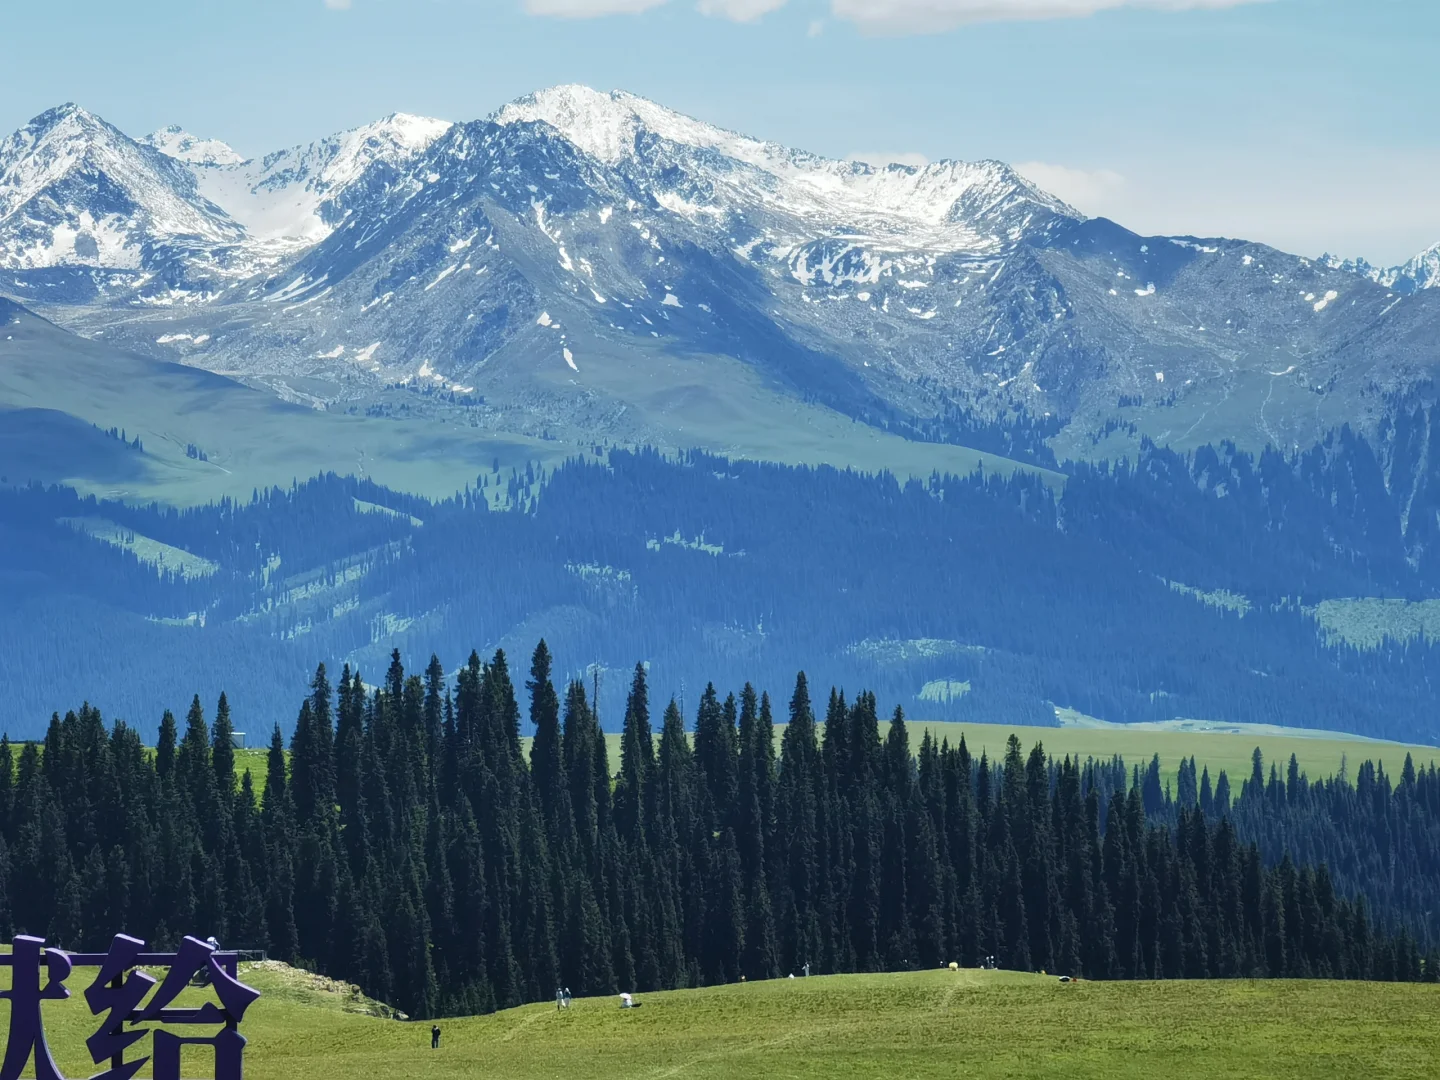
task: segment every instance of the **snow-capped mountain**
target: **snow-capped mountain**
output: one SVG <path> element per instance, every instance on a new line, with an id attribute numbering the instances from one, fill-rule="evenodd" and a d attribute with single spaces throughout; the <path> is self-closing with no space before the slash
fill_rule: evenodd
<path id="1" fill-rule="evenodd" d="M 1138 236 L 1105 219 L 1089 220 L 998 162 L 947 161 L 921 167 L 837 161 L 724 131 L 625 93 L 559 86 L 513 102 L 486 119 L 453 125 L 401 115 L 310 146 L 232 165 L 184 163 L 196 199 L 239 232 L 235 255 L 202 302 L 163 305 L 123 284 L 73 294 L 17 274 L 13 292 L 60 322 L 157 355 L 265 382 L 318 405 L 353 407 L 397 384 L 472 396 L 467 421 L 534 437 L 683 443 L 706 423 L 720 447 L 748 447 L 750 412 L 802 427 L 854 419 L 887 430 L 951 439 L 956 415 L 1010 421 L 1019 410 L 1051 431 L 1060 453 L 1120 453 L 1142 435 L 1187 446 L 1226 437 L 1248 445 L 1300 446 L 1341 423 L 1370 424 L 1432 383 L 1440 364 L 1440 289 L 1409 297 L 1339 268 L 1242 241 Z"/>
<path id="2" fill-rule="evenodd" d="M 138 301 L 153 305 L 204 301 L 234 282 L 273 268 L 287 256 L 322 239 L 344 215 L 344 200 L 357 184 L 382 184 L 450 125 L 444 122 L 399 114 L 370 125 L 251 161 L 220 140 L 202 139 L 172 125 L 135 141 L 83 108 L 69 104 L 41 115 L 0 144 L 0 267 L 42 273 L 38 287 L 58 288 L 70 299 Z"/>
<path id="3" fill-rule="evenodd" d="M 828 363 L 837 329 L 846 340 L 878 333 L 898 346 L 870 374 L 913 382 L 931 366 L 927 329 L 941 335 L 961 292 L 984 285 L 999 259 L 1081 221 L 1080 216 L 1000 163 L 872 166 L 817 157 L 721 131 L 627 94 L 563 86 L 516 102 L 489 119 L 455 126 L 395 178 L 361 185 L 342 224 L 283 272 L 232 290 L 231 305 L 266 304 L 237 334 L 206 333 L 205 362 L 257 375 L 302 373 L 471 387 L 482 369 L 498 373 L 510 366 L 496 358 L 540 350 L 568 375 L 604 355 L 618 363 L 638 345 L 719 354 L 778 373 L 793 390 L 868 416 L 890 409 L 867 384 L 866 363 Z M 838 288 L 856 310 L 821 310 Z"/>
<path id="4" fill-rule="evenodd" d="M 67 265 L 137 270 L 185 256 L 178 254 L 235 244 L 243 238 L 243 229 L 200 194 L 190 169 L 151 147 L 136 142 L 88 111 L 69 103 L 40 115 L 0 144 L 0 267 L 21 270 Z"/>
<path id="5" fill-rule="evenodd" d="M 1400 265 L 1392 267 L 1375 267 L 1364 259 L 1341 260 L 1327 254 L 1321 258 L 1329 265 L 1361 276 L 1402 294 L 1409 295 L 1421 290 L 1440 287 L 1440 242 Z"/>

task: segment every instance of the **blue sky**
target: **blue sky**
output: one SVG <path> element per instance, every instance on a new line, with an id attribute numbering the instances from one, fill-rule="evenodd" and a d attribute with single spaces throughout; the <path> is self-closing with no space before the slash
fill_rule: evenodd
<path id="1" fill-rule="evenodd" d="M 1440 81 L 1433 77 L 1440 8 L 1434 0 L 136 0 L 52 0 L 12 7 L 6 14 L 7 55 L 0 69 L 0 128 L 11 130 L 49 106 L 72 99 L 137 135 L 171 122 L 254 155 L 402 111 L 471 120 L 524 93 L 560 81 L 628 89 L 711 122 L 834 156 L 998 158 L 1012 162 L 1088 213 L 1108 215 L 1139 231 L 1244 236 L 1310 255 L 1326 250 L 1395 263 L 1440 240 Z"/>

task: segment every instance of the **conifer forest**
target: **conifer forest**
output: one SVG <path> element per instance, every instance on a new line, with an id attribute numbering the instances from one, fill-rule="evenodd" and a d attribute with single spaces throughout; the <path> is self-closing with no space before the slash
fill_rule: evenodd
<path id="1" fill-rule="evenodd" d="M 0 723 L 13 737 L 38 738 L 56 705 L 85 701 L 130 722 L 152 746 L 160 713 L 198 692 L 211 704 L 224 689 L 251 734 L 294 724 L 292 687 L 308 679 L 320 656 L 382 671 L 394 646 L 413 656 L 460 657 L 474 647 L 526 655 L 543 635 L 571 675 L 601 664 L 602 721 L 617 731 L 631 665 L 644 658 L 657 687 L 788 686 L 801 668 L 820 686 L 864 687 L 926 719 L 1051 726 L 1058 706 L 1123 724 L 1189 717 L 1335 730 L 1414 743 L 1440 740 L 1433 703 L 1440 653 L 1434 633 L 1382 623 L 1369 641 L 1320 616 L 1365 597 L 1388 597 L 1385 610 L 1414 616 L 1440 587 L 1440 475 L 1386 480 L 1377 448 L 1346 430 L 1325 445 L 1292 457 L 1207 446 L 1186 455 L 1153 445 L 1130 464 L 1068 464 L 1063 490 L 1032 474 L 934 475 L 927 480 L 616 448 L 546 473 L 492 469 L 455 497 L 433 501 L 351 477 L 327 475 L 234 500 L 181 509 L 80 495 L 62 486 L 0 489 Z"/>
<path id="2" fill-rule="evenodd" d="M 690 723 L 677 702 L 653 700 L 640 664 L 626 694 L 620 761 L 610 763 L 591 687 L 555 682 L 551 652 L 541 641 L 522 680 L 502 651 L 485 663 L 474 653 L 452 680 L 434 657 L 422 673 L 407 672 L 398 651 L 378 686 L 346 666 L 334 687 L 322 665 L 300 704 L 289 743 L 275 726 L 263 779 L 236 770 L 231 710 L 223 694 L 212 711 L 196 698 L 182 724 L 166 712 L 153 751 L 127 722 L 111 725 L 91 706 L 53 718 L 42 742 L 0 743 L 0 937 L 25 931 L 67 948 L 103 948 L 117 927 L 162 944 L 196 931 L 346 980 L 416 1017 L 472 1014 L 548 998 L 560 984 L 581 996 L 811 974 L 922 969 L 955 962 L 1105 979 L 1271 976 L 1433 981 L 1440 933 L 1430 902 L 1440 884 L 1440 776 L 1407 760 L 1398 778 L 1370 763 L 1322 782 L 1256 755 L 1250 777 L 1213 776 L 1186 761 L 1173 792 L 1160 784 L 1159 763 L 1056 759 L 1012 736 L 1002 761 L 926 737 L 913 746 L 901 710 L 886 717 L 873 693 L 813 692 L 802 673 L 784 701 L 746 685 L 735 695 L 706 686 Z"/>

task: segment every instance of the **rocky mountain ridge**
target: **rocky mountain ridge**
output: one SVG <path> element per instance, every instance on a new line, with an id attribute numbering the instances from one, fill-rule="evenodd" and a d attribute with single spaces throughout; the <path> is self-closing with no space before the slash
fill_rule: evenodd
<path id="1" fill-rule="evenodd" d="M 327 235 L 342 216 L 345 193 L 363 177 L 375 182 L 420 152 L 449 126 L 446 122 L 398 114 L 354 130 L 248 161 L 222 141 L 200 138 L 172 125 L 135 141 L 84 108 L 68 104 L 42 114 L 0 144 L 0 268 L 37 273 L 42 288 L 65 288 L 66 279 L 86 281 L 90 292 L 107 301 L 164 307 L 210 301 L 231 284 L 268 270 Z"/>
<path id="2" fill-rule="evenodd" d="M 1385 287 L 1407 295 L 1426 289 L 1440 287 L 1440 242 L 1404 263 L 1394 267 L 1377 267 L 1364 259 L 1343 259 L 1327 254 L 1321 260 L 1334 268 L 1357 274 Z"/>
<path id="3" fill-rule="evenodd" d="M 764 452 L 747 416 L 813 408 L 919 438 L 965 439 L 956 417 L 1040 424 L 1060 456 L 1124 456 L 1145 436 L 1182 447 L 1227 438 L 1249 446 L 1301 447 L 1344 423 L 1375 429 L 1401 403 L 1426 403 L 1437 362 L 1440 292 L 1406 292 L 1331 265 L 1239 240 L 1138 236 L 1105 219 L 1088 219 L 997 161 L 877 166 L 829 159 L 724 131 L 630 94 L 557 86 L 511 103 L 486 119 L 453 125 L 400 116 L 300 150 L 222 165 L 223 152 L 175 132 L 160 144 L 217 162 L 181 164 L 137 143 L 139 160 L 205 218 L 187 234 L 193 258 L 113 270 L 74 258 L 18 264 L 8 216 L 0 220 L 0 258 L 20 272 L 4 288 L 65 326 L 140 351 L 239 376 L 322 408 L 369 408 L 385 387 L 402 388 L 417 408 L 463 407 L 464 422 L 541 438 L 691 445 Z"/>

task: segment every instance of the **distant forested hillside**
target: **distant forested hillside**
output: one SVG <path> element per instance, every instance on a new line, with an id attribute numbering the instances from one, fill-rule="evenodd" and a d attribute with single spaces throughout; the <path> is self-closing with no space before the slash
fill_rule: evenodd
<path id="1" fill-rule="evenodd" d="M 38 736 L 57 696 L 89 700 L 152 737 L 162 707 L 195 691 L 229 694 L 240 728 L 255 732 L 292 721 L 288 690 L 321 656 L 376 674 L 393 648 L 455 658 L 472 642 L 515 649 L 543 634 L 576 673 L 599 672 L 601 719 L 615 726 L 632 657 L 646 660 L 655 686 L 684 700 L 705 682 L 781 684 L 803 665 L 827 685 L 865 686 L 928 717 L 1048 725 L 1057 705 L 1116 722 L 1191 718 L 1304 725 L 1427 743 L 1440 738 L 1433 704 L 1440 654 L 1424 636 L 1378 636 L 1378 648 L 1356 649 L 1320 628 L 1315 605 L 1353 596 L 1419 601 L 1440 596 L 1440 459 L 1429 414 L 1418 412 L 1390 427 L 1379 450 L 1345 429 L 1305 454 L 1251 456 L 1222 445 L 1184 456 L 1149 446 L 1138 460 L 1110 466 L 1068 465 L 1062 486 L 1044 475 L 933 477 L 925 483 L 818 468 L 737 462 L 697 453 L 673 460 L 652 452 L 611 452 L 606 463 L 572 462 L 549 475 L 489 470 L 465 494 L 437 503 L 334 475 L 199 509 L 179 510 L 82 499 L 63 488 L 0 491 L 0 720 L 13 736 Z"/>

